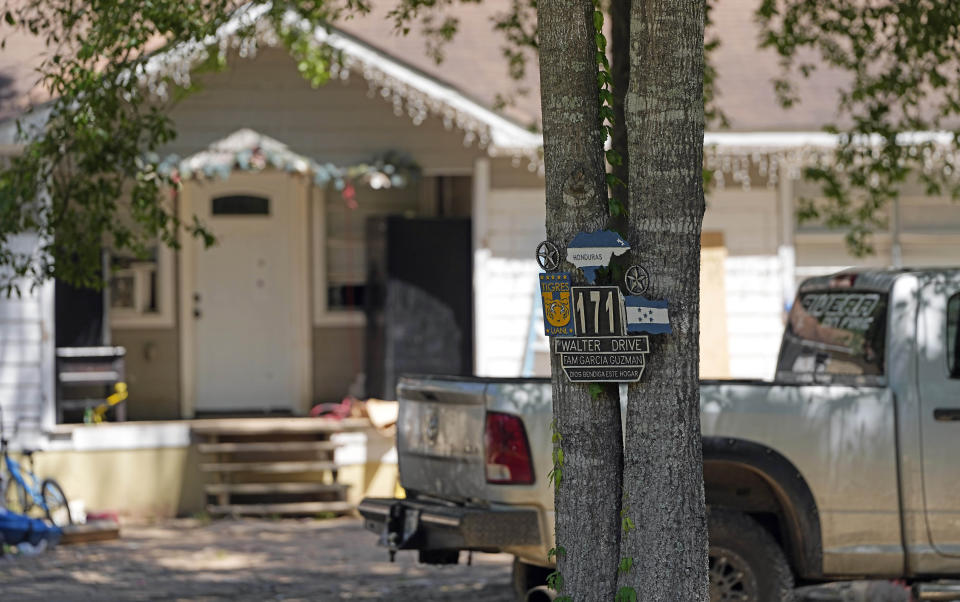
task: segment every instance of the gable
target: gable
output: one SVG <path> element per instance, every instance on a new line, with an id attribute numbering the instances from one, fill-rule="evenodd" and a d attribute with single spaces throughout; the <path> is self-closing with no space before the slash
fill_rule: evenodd
<path id="1" fill-rule="evenodd" d="M 356 73 L 344 80 L 337 79 L 315 89 L 300 75 L 293 59 L 282 48 L 261 49 L 255 58 L 230 57 L 226 71 L 196 77 L 201 89 L 175 105 L 170 113 L 178 133 L 177 139 L 163 151 L 186 156 L 205 148 L 213 141 L 223 138 L 241 128 L 248 128 L 281 141 L 294 151 L 318 162 L 345 165 L 360 163 L 385 150 L 401 150 L 411 154 L 424 170 L 451 173 L 472 169 L 474 159 L 486 154 L 469 135 L 438 115 L 410 116 L 404 101 L 385 96 Z"/>

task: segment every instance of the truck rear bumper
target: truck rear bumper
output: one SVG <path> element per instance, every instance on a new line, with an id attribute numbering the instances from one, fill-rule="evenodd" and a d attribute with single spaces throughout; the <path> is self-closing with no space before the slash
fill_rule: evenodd
<path id="1" fill-rule="evenodd" d="M 472 507 L 448 505 L 432 501 L 386 498 L 365 498 L 357 508 L 364 519 L 365 528 L 380 535 L 379 544 L 392 550 L 468 550 L 494 552 L 509 546 L 539 545 L 541 541 L 537 510 L 512 507 Z"/>

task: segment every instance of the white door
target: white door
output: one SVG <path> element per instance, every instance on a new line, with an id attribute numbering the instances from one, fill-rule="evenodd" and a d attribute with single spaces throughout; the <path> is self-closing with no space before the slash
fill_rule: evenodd
<path id="1" fill-rule="evenodd" d="M 216 245 L 205 250 L 197 241 L 191 245 L 192 269 L 186 269 L 181 299 L 187 357 L 192 357 L 185 379 L 188 399 L 192 391 L 193 412 L 212 412 L 288 410 L 300 414 L 307 408 L 310 384 L 309 365 L 310 333 L 308 312 L 306 210 L 305 188 L 302 180 L 284 173 L 234 174 L 228 180 L 192 184 L 184 208 L 200 218 L 216 237 Z"/>

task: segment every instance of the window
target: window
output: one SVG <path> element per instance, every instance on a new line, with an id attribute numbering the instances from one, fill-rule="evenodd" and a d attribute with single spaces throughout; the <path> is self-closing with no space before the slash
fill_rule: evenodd
<path id="1" fill-rule="evenodd" d="M 415 215 L 419 214 L 420 192 L 417 186 L 376 190 L 358 185 L 351 200 L 347 201 L 340 191 L 331 186 L 324 190 L 316 189 L 318 200 L 314 204 L 315 306 L 315 324 L 330 324 L 361 323 L 366 296 L 366 223 L 368 217 L 388 214 Z"/>
<path id="2" fill-rule="evenodd" d="M 109 276 L 109 301 L 111 326 L 120 328 L 165 327 L 173 327 L 173 313 L 172 252 L 164 245 L 158 244 L 151 248 L 146 257 L 135 257 L 115 254 L 110 257 L 111 272 Z"/>
<path id="3" fill-rule="evenodd" d="M 269 199 L 264 197 L 243 195 L 230 195 L 212 198 L 211 214 L 215 216 L 238 215 L 269 215 Z"/>
<path id="4" fill-rule="evenodd" d="M 862 385 L 884 385 L 884 363 L 887 308 L 887 294 L 869 292 L 828 290 L 800 294 L 790 311 L 777 368 L 777 380 L 790 383 L 838 383 Z"/>
<path id="5" fill-rule="evenodd" d="M 960 323 L 960 293 L 954 295 L 949 299 L 947 308 L 946 335 L 946 345 L 948 369 L 950 377 L 955 379 L 960 378 L 960 341 L 958 327 L 958 323 Z"/>

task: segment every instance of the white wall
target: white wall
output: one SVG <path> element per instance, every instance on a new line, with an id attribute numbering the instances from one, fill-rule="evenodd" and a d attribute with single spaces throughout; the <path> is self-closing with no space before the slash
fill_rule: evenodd
<path id="1" fill-rule="evenodd" d="M 728 188 L 709 193 L 703 227 L 704 231 L 718 231 L 723 233 L 728 255 L 725 264 L 725 274 L 728 342 L 731 378 L 772 378 L 782 336 L 784 301 L 780 276 L 782 267 L 778 252 L 779 215 L 776 189 L 767 188 L 745 190 L 738 188 Z"/>
<path id="2" fill-rule="evenodd" d="M 535 330 L 534 351 L 543 350 L 542 326 L 534 312 L 539 269 L 533 258 L 536 245 L 545 238 L 545 194 L 542 188 L 494 188 L 489 191 L 486 215 L 485 248 L 476 253 L 478 374 L 488 376 L 516 376 L 522 374 L 530 343 L 531 319 Z M 728 253 L 725 269 L 728 344 L 731 378 L 772 378 L 782 333 L 784 303 L 780 278 L 781 262 L 778 256 L 778 215 L 776 190 L 766 189 L 748 191 L 729 189 L 710 194 L 703 230 L 723 232 Z"/>
<path id="3" fill-rule="evenodd" d="M 51 280 L 33 290 L 29 281 L 20 281 L 21 297 L 0 296 L 0 404 L 5 435 L 13 441 L 15 446 L 37 447 L 41 444 L 42 433 L 54 425 L 54 284 Z M 12 241 L 11 250 L 26 252 L 38 244 L 37 236 L 21 236 Z"/>
<path id="4" fill-rule="evenodd" d="M 486 233 L 481 242 L 486 246 L 475 254 L 476 308 L 477 374 L 484 376 L 516 376 L 521 375 L 528 348 L 535 296 L 538 289 L 537 275 L 540 271 L 534 259 L 536 246 L 545 238 L 545 193 L 543 188 L 518 188 L 514 189 L 490 189 L 487 200 Z M 542 338 L 542 326 L 535 325 L 539 330 Z"/>

